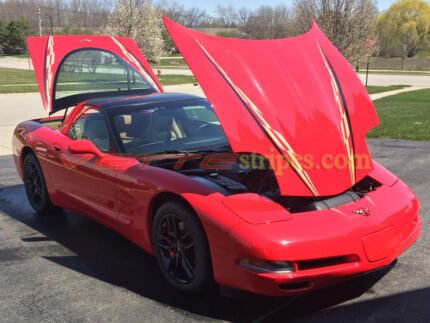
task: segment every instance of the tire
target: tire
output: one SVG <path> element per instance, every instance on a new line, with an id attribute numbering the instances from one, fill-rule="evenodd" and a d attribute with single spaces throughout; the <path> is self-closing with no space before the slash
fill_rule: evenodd
<path id="1" fill-rule="evenodd" d="M 23 168 L 23 177 L 26 194 L 29 202 L 32 207 L 36 213 L 40 214 L 44 214 L 57 209 L 51 202 L 49 196 L 46 184 L 43 173 L 37 158 L 33 153 L 29 153 L 24 159 Z"/>
<path id="2" fill-rule="evenodd" d="M 160 207 L 155 214 L 152 229 L 152 239 L 154 252 L 158 265 L 167 281 L 175 288 L 184 293 L 193 295 L 206 293 L 210 290 L 213 284 L 213 279 L 211 261 L 207 239 L 203 229 L 193 210 L 189 207 L 179 202 L 174 201 L 167 202 Z"/>

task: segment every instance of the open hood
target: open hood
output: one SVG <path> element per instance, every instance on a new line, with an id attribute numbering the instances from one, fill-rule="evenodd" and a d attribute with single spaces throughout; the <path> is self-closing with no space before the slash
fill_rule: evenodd
<path id="1" fill-rule="evenodd" d="M 68 36 L 55 36 L 33 37 L 27 38 L 28 47 L 33 64 L 36 77 L 45 110 L 51 114 L 59 110 L 75 105 L 84 100 L 98 97 L 134 94 L 145 94 L 163 91 L 150 66 L 134 41 L 130 38 L 103 36 L 66 35 Z"/>
<path id="2" fill-rule="evenodd" d="M 348 189 L 369 173 L 373 168 L 365 140 L 366 133 L 378 123 L 376 112 L 366 90 L 347 61 L 326 37 L 315 23 L 309 32 L 295 38 L 272 40 L 255 40 L 233 39 L 207 35 L 184 27 L 164 17 L 165 25 L 174 42 L 193 72 L 214 109 L 235 152 L 252 152 L 266 156 L 274 170 L 282 194 L 293 196 L 324 196 L 338 194 Z"/>

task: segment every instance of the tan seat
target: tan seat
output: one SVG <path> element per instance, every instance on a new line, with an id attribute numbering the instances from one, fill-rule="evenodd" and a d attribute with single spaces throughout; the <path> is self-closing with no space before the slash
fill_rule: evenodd
<path id="1" fill-rule="evenodd" d="M 119 115 L 115 117 L 114 121 L 116 129 L 121 139 L 124 143 L 127 142 L 131 141 L 133 138 L 128 135 L 132 122 L 132 116 L 130 115 Z"/>
<path id="2" fill-rule="evenodd" d="M 153 142 L 164 141 L 169 141 L 185 137 L 185 134 L 176 121 L 172 116 L 159 115 L 158 113 L 153 115 L 152 124 L 150 134 L 151 139 Z"/>

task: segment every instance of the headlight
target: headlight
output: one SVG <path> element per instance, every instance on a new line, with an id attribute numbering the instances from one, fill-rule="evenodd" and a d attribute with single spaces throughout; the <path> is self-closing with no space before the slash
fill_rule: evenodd
<path id="1" fill-rule="evenodd" d="M 258 272 L 273 273 L 280 273 L 278 274 L 286 273 L 290 273 L 294 272 L 294 263 L 287 261 L 273 261 L 257 259 L 247 258 L 239 260 L 239 264 L 245 268 Z"/>

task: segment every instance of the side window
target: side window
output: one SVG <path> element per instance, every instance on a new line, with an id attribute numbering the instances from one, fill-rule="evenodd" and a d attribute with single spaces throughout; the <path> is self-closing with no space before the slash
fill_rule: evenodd
<path id="1" fill-rule="evenodd" d="M 103 116 L 98 109 L 91 108 L 87 110 L 72 123 L 69 130 L 67 135 L 72 139 L 77 140 L 86 139 L 92 141 L 100 150 L 104 152 L 108 152 L 110 147 L 109 133 Z"/>

